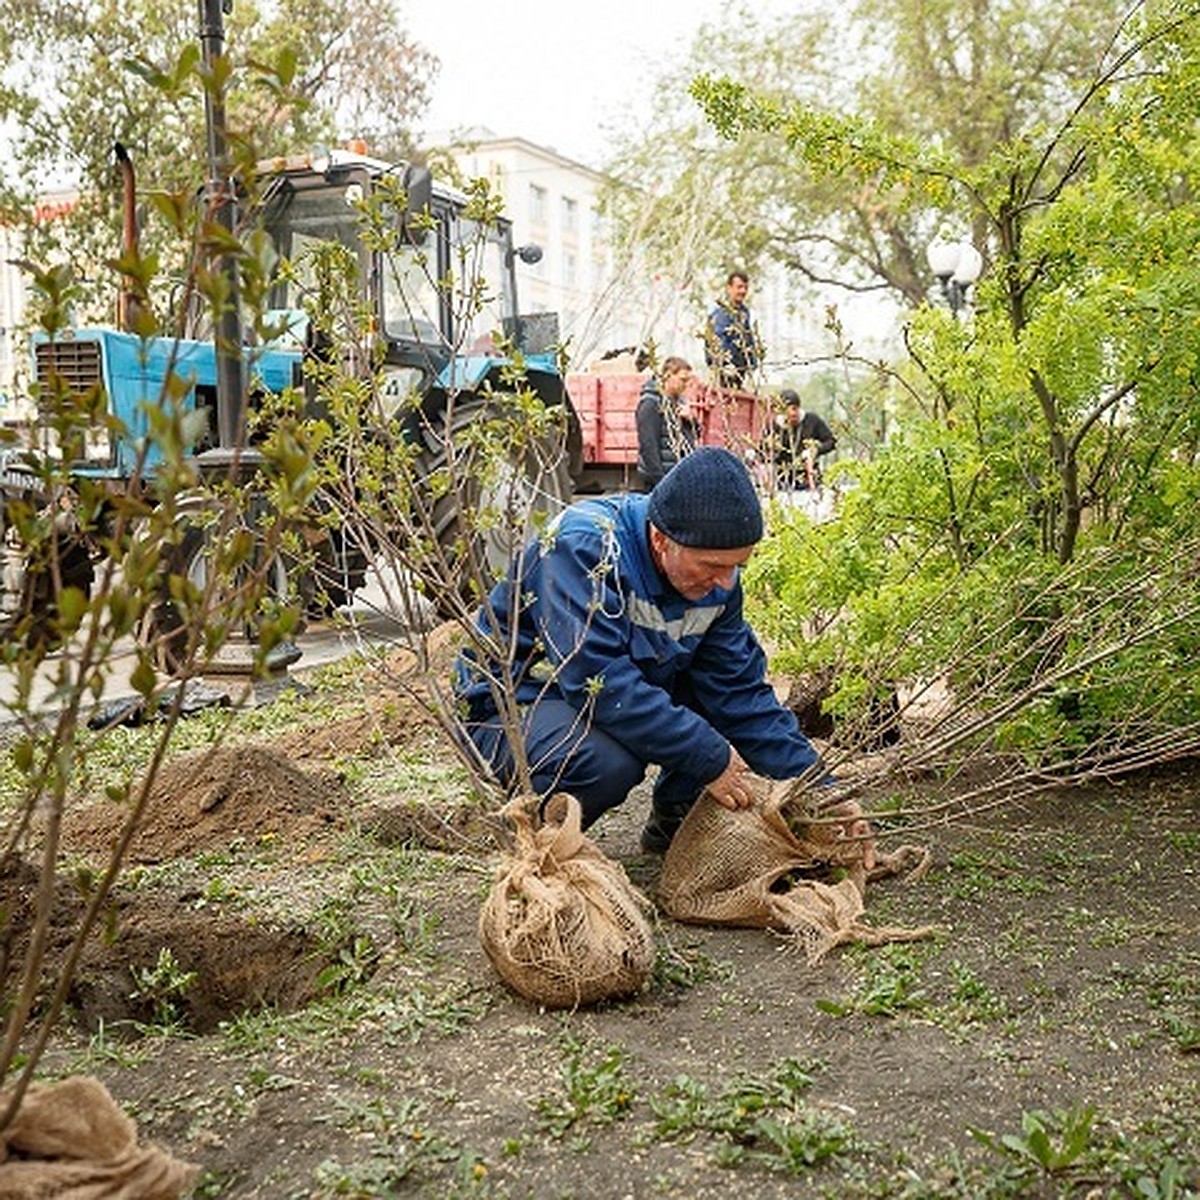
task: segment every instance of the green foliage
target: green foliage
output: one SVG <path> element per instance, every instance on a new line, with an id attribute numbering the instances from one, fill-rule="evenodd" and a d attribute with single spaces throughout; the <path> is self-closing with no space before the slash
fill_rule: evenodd
<path id="1" fill-rule="evenodd" d="M 1020 1133 L 996 1135 L 973 1128 L 969 1131 L 980 1143 L 997 1152 L 1011 1156 L 1048 1174 L 1060 1173 L 1082 1161 L 1093 1147 L 1096 1110 L 1091 1106 L 1048 1112 L 1039 1110 L 1022 1113 Z"/>
<path id="2" fill-rule="evenodd" d="M 584 1125 L 607 1125 L 628 1116 L 637 1092 L 624 1075 L 624 1055 L 618 1047 L 609 1047 L 599 1056 L 590 1053 L 587 1046 L 568 1032 L 559 1040 L 563 1056 L 563 1092 L 561 1096 L 539 1098 L 534 1106 L 539 1126 L 557 1139 Z"/>
<path id="3" fill-rule="evenodd" d="M 209 70 L 201 60 L 194 3 L 99 3 L 84 11 L 79 3 L 39 8 L 7 0 L 0 5 L 7 55 L 14 68 L 0 97 L 0 115 L 16 123 L 15 170 L 7 173 L 0 197 L 6 210 L 21 212 L 34 257 L 63 253 L 78 265 L 77 276 L 89 279 L 89 302 L 101 304 L 90 264 L 117 259 L 119 186 L 114 186 L 111 164 L 112 143 L 120 141 L 133 153 L 144 186 L 183 215 L 202 182 L 206 145 L 203 96 L 224 90 L 231 155 L 242 173 L 256 158 L 300 152 L 350 136 L 372 138 L 376 153 L 409 151 L 408 133 L 425 106 L 434 60 L 404 32 L 395 4 L 367 5 L 354 0 L 320 0 L 299 9 L 291 0 L 272 5 L 239 0 L 226 17 L 226 55 Z M 78 206 L 55 221 L 33 221 L 33 201 L 51 186 L 80 185 Z M 152 227 L 144 232 L 148 250 L 161 251 L 180 282 L 185 261 Z"/>
<path id="4" fill-rule="evenodd" d="M 154 966 L 131 969 L 135 986 L 130 998 L 149 1004 L 153 1013 L 152 1025 L 158 1032 L 169 1033 L 176 1032 L 182 1027 L 184 1015 L 180 1006 L 198 977 L 196 972 L 183 970 L 170 947 L 161 947 Z"/>
<path id="5" fill-rule="evenodd" d="M 653 972 L 653 981 L 656 989 L 674 988 L 679 989 L 691 988 L 713 980 L 726 981 L 732 976 L 732 966 L 727 962 L 713 959 L 698 945 L 676 945 L 665 928 L 658 931 L 656 937 L 657 950 Z"/>
<path id="6" fill-rule="evenodd" d="M 783 149 L 793 170 L 839 181 L 841 197 L 815 197 L 795 229 L 812 246 L 855 219 L 878 233 L 910 264 L 920 261 L 918 238 L 953 212 L 984 252 L 986 269 L 967 319 L 924 304 L 911 314 L 906 331 L 907 361 L 892 368 L 886 397 L 887 452 L 855 467 L 836 520 L 817 528 L 776 519 L 771 539 L 749 573 L 754 616 L 777 643 L 784 669 L 826 668 L 835 683 L 826 710 L 850 719 L 900 681 L 920 690 L 941 680 L 965 715 L 955 736 L 983 738 L 1032 764 L 1067 758 L 1096 762 L 1166 744 L 1173 730 L 1193 727 L 1200 704 L 1194 649 L 1200 629 L 1186 573 L 1197 543 L 1195 485 L 1200 413 L 1195 327 L 1200 309 L 1193 249 L 1198 220 L 1194 130 L 1200 53 L 1194 0 L 1173 0 L 1108 26 L 1095 10 L 1059 42 L 1060 19 L 1019 4 L 991 3 L 986 28 L 956 6 L 934 10 L 897 0 L 875 17 L 877 36 L 891 37 L 887 74 L 869 74 L 856 97 L 830 89 L 828 99 L 792 94 L 745 71 L 698 76 L 691 87 L 715 129 L 751 163 Z M 926 285 L 872 252 L 869 269 L 917 305 Z M 1025 92 L 1010 85 L 1028 66 L 1011 55 L 1018 44 L 1040 44 L 1039 79 Z M 949 32 L 959 19 L 973 34 L 964 46 Z M 973 66 L 965 76 L 946 47 L 954 45 Z"/>
<path id="7" fill-rule="evenodd" d="M 486 1194 L 486 1166 L 481 1155 L 432 1129 L 426 1106 L 411 1100 L 396 1107 L 380 1102 L 358 1105 L 342 1104 L 339 1124 L 349 1130 L 365 1130 L 383 1147 L 360 1159 L 344 1162 L 339 1159 L 326 1159 L 314 1170 L 315 1196 L 393 1196 L 399 1188 L 436 1177 L 442 1194 L 449 1196 Z M 447 1166 L 457 1187 L 445 1176 Z"/>
<path id="8" fill-rule="evenodd" d="M 853 997 L 847 1001 L 818 1000 L 815 1005 L 819 1010 L 838 1017 L 859 1013 L 870 1016 L 896 1017 L 903 1013 L 922 1013 L 929 1005 L 928 993 L 920 984 L 920 968 L 925 955 L 908 944 L 885 946 L 865 958 L 865 974 Z"/>
<path id="9" fill-rule="evenodd" d="M 811 1086 L 816 1065 L 789 1058 L 781 1061 L 765 1078 L 741 1075 L 715 1094 L 705 1085 L 684 1075 L 676 1079 L 649 1102 L 656 1118 L 652 1136 L 659 1141 L 689 1141 L 703 1133 L 717 1141 L 714 1158 L 723 1166 L 753 1163 L 796 1176 L 847 1151 L 852 1143 L 852 1133 L 844 1123 L 826 1112 L 805 1106 L 802 1095 Z"/>

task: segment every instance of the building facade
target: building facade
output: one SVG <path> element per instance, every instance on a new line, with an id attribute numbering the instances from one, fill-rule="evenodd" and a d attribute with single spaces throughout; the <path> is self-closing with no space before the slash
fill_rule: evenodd
<path id="1" fill-rule="evenodd" d="M 614 278 L 613 248 L 599 202 L 605 178 L 600 172 L 518 137 L 494 138 L 483 132 L 461 136 L 449 152 L 464 179 L 485 178 L 501 201 L 506 215 L 512 220 L 517 245 L 536 243 L 544 252 L 537 264 L 517 263 L 518 286 L 522 307 L 527 312 L 558 312 L 561 337 L 573 361 L 583 361 L 606 350 L 636 344 L 642 331 L 635 312 L 597 319 Z"/>

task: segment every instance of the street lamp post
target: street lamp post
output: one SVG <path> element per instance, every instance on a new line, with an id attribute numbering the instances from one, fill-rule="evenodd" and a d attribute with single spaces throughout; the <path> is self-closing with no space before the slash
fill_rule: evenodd
<path id="1" fill-rule="evenodd" d="M 981 253 L 968 241 L 953 241 L 940 234 L 927 247 L 928 262 L 940 285 L 942 295 L 955 317 L 969 304 L 969 291 L 981 274 L 983 262 Z"/>

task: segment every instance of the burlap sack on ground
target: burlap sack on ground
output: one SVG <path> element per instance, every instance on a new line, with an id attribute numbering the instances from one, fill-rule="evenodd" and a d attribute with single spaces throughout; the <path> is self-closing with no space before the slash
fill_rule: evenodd
<path id="1" fill-rule="evenodd" d="M 639 992 L 649 978 L 656 951 L 648 918 L 649 902 L 630 882 L 621 866 L 609 859 L 581 832 L 581 807 L 573 797 L 558 793 L 547 803 L 545 821 L 535 829 L 527 799 L 512 802 L 505 810 L 515 829 L 515 849 L 506 857 L 480 912 L 479 935 L 485 952 L 502 979 L 521 996 L 551 1008 L 569 1008 Z"/>
<path id="2" fill-rule="evenodd" d="M 789 801 L 793 785 L 756 779 L 760 802 L 751 809 L 728 811 L 705 791 L 687 816 L 665 855 L 658 891 L 659 902 L 672 917 L 683 922 L 774 929 L 796 935 L 810 963 L 818 962 L 830 948 L 845 942 L 907 941 L 931 935 L 934 929 L 875 928 L 862 921 L 867 874 L 862 861 L 862 842 L 838 839 L 836 827 L 816 824 L 803 827 L 797 801 Z M 922 850 L 904 847 L 889 855 L 879 854 L 871 878 L 897 873 L 922 860 Z"/>
<path id="3" fill-rule="evenodd" d="M 102 1083 L 93 1077 L 78 1076 L 52 1084 L 31 1084 L 13 1121 L 0 1136 L 0 1200 L 39 1200 L 51 1196 L 82 1200 L 175 1200 L 191 1186 L 200 1167 L 177 1160 L 155 1145 L 138 1145 L 136 1124 L 119 1109 Z M 6 1105 L 6 1096 L 0 1094 L 0 1109 Z"/>

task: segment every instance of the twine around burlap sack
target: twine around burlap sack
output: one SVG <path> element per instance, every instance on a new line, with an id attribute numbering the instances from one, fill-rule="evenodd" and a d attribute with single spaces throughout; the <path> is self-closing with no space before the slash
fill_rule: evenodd
<path id="1" fill-rule="evenodd" d="M 136 1123 L 120 1110 L 102 1083 L 92 1076 L 76 1076 L 51 1084 L 31 1084 L 12 1122 L 0 1136 L 0 1200 L 39 1200 L 51 1196 L 82 1200 L 174 1200 L 191 1187 L 200 1167 L 176 1159 L 152 1144 L 138 1145 Z M 0 1095 L 0 1108 L 6 1104 L 6 1095 Z"/>
<path id="2" fill-rule="evenodd" d="M 515 849 L 507 854 L 480 912 L 479 935 L 484 950 L 499 975 L 517 994 L 551 1008 L 569 1008 L 636 993 L 647 983 L 656 956 L 648 914 L 651 904 L 629 881 L 622 867 L 608 858 L 582 833 L 580 804 L 573 797 L 560 793 L 548 800 L 544 822 L 536 829 L 529 809 L 537 802 L 518 797 L 502 811 L 514 823 Z"/>
<path id="3" fill-rule="evenodd" d="M 862 842 L 838 839 L 834 826 L 816 824 L 805 827 L 796 801 L 789 801 L 792 783 L 755 779 L 760 801 L 754 808 L 731 811 L 720 805 L 708 792 L 703 793 L 675 835 L 664 859 L 657 895 L 668 915 L 683 922 L 781 930 L 797 936 L 810 963 L 817 963 L 833 946 L 853 940 L 873 944 L 894 941 L 909 941 L 932 935 L 933 927 L 910 929 L 873 927 L 862 921 L 867 874 L 862 862 Z M 870 878 L 897 873 L 923 860 L 922 850 L 904 846 L 890 855 L 879 855 Z"/>

